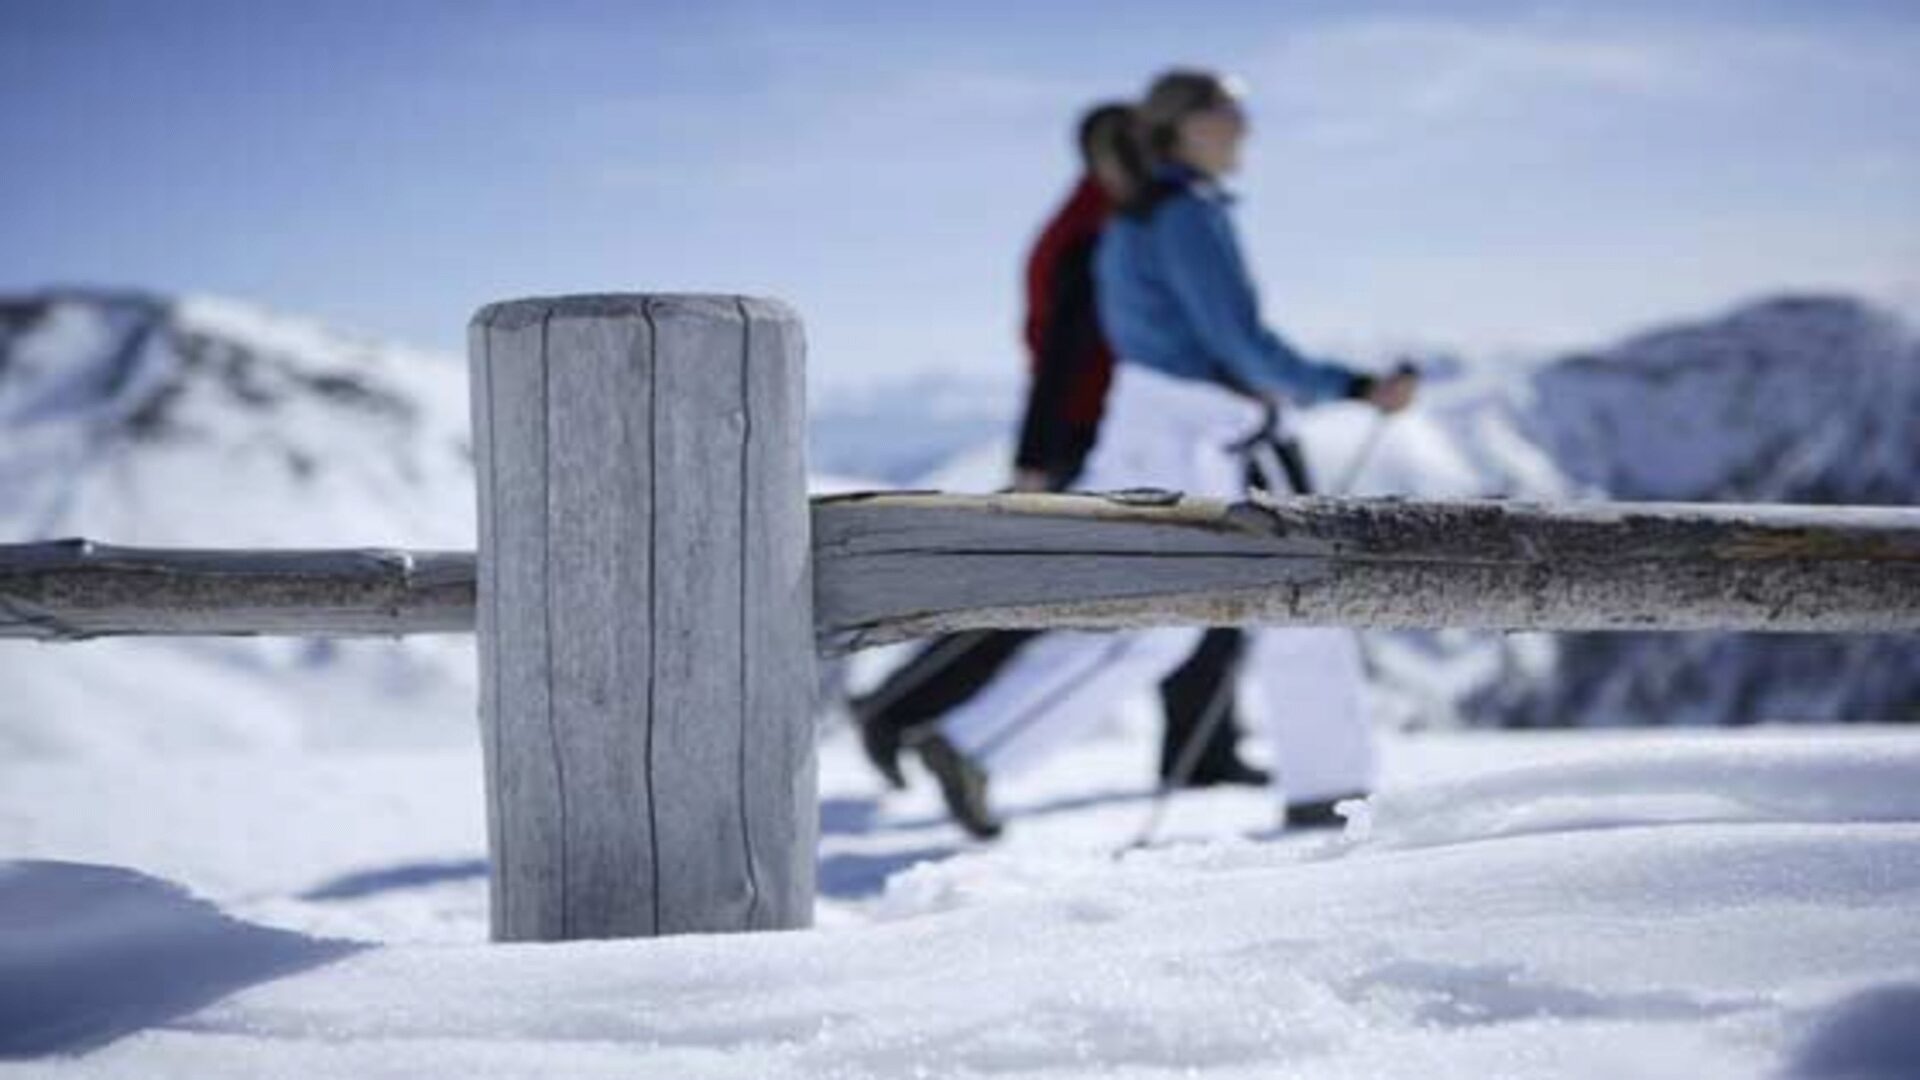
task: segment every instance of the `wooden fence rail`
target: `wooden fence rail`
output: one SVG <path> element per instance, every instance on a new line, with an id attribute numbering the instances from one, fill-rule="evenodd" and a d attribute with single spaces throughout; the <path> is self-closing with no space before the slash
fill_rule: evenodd
<path id="1" fill-rule="evenodd" d="M 377 549 L 321 550 L 201 550 L 124 547 L 77 539 L 0 546 L 0 637 L 70 642 L 110 636 L 193 635 L 279 635 L 351 637 L 474 631 L 474 553 Z"/>
<path id="2" fill-rule="evenodd" d="M 1510 502 L 1311 498 L 1239 505 L 1141 492 L 1130 497 L 885 495 L 828 500 L 814 512 L 817 628 L 829 649 L 852 648 L 959 629 L 1189 625 L 1305 624 L 1392 628 L 1468 627 L 1503 630 L 1738 630 L 1792 632 L 1920 632 L 1920 509 L 1601 503 L 1551 506 Z"/>
<path id="3" fill-rule="evenodd" d="M 1147 494 L 973 496 L 874 492 L 813 499 L 814 632 L 821 652 L 833 653 L 960 629 L 1310 623 L 1385 628 L 1474 627 L 1501 630 L 1698 630 L 1847 633 L 1920 632 L 1920 510 L 1899 508 L 1601 503 L 1552 506 L 1502 501 L 1315 498 L 1256 505 Z M 367 637 L 474 631 L 475 557 L 469 552 L 362 549 L 305 551 L 153 549 L 64 540 L 0 546 L 0 637 L 61 641 L 128 635 L 276 635 Z"/>
<path id="4" fill-rule="evenodd" d="M 816 655 L 961 628 L 1279 623 L 1531 629 L 1703 629 L 1850 632 L 1920 632 L 1920 510 L 1311 499 L 1255 506 L 1141 493 L 1101 496 L 866 495 L 806 500 L 803 355 L 799 319 L 778 303 L 725 296 L 589 296 L 508 302 L 482 309 L 469 328 L 479 499 L 479 552 L 141 550 L 72 540 L 0 547 L 0 637 L 61 641 L 125 634 L 387 635 L 475 630 L 478 640 L 494 936 L 507 940 L 547 940 L 807 926 L 812 914 L 816 816 L 811 688 Z"/>

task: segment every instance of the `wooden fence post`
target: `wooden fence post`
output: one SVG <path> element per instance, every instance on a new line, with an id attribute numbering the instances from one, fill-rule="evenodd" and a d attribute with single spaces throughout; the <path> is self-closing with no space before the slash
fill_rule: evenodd
<path id="1" fill-rule="evenodd" d="M 814 652 L 808 505 L 806 500 L 803 343 L 798 318 L 778 302 L 719 296 L 614 295 L 522 300 L 486 306 L 471 322 L 470 343 L 480 516 L 478 634 L 492 880 L 492 931 L 496 940 L 535 941 L 802 927 L 811 923 L 817 820 L 812 712 Z"/>

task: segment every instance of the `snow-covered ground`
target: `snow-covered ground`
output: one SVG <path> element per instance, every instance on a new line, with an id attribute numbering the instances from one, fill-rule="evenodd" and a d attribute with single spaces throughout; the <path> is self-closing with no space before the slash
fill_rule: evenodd
<path id="1" fill-rule="evenodd" d="M 997 847 L 971 846 L 945 820 L 929 787 L 884 798 L 843 727 L 830 720 L 823 738 L 818 928 L 789 934 L 534 946 L 486 944 L 485 846 L 470 639 L 351 643 L 174 639 L 0 648 L 0 1076 L 695 1076 L 1920 1077 L 1920 728 L 1858 726 L 1626 732 L 1389 734 L 1383 788 L 1341 834 L 1273 834 L 1267 795 L 1242 790 L 1181 795 L 1156 848 L 1114 857 L 1145 821 L 1155 741 L 1149 716 L 1124 715 L 1099 739 L 995 791 L 1013 826 Z M 361 343 L 223 302 L 77 295 L 0 303 L 0 541 L 79 533 L 127 543 L 469 546 L 473 509 L 459 362 Z M 1774 304 L 1685 335 L 1628 343 L 1610 367 L 1569 361 L 1556 404 L 1629 409 L 1637 394 L 1612 382 L 1694 385 L 1687 399 L 1761 402 L 1748 420 L 1694 434 L 1808 448 L 1802 455 L 1722 454 L 1744 497 L 1902 498 L 1913 478 L 1913 345 L 1842 305 Z M 1680 637 L 1641 641 L 1603 663 L 1545 641 L 1436 634 L 1374 637 L 1375 710 L 1384 727 L 1453 722 L 1480 687 L 1546 687 L 1520 715 L 1642 723 L 1781 715 L 1877 718 L 1911 706 L 1912 649 L 1896 639 L 1715 645 Z M 1614 473 L 1540 439 L 1530 389 L 1462 370 L 1383 438 L 1358 491 L 1579 497 Z M 1307 423 L 1310 450 L 1333 477 L 1368 435 L 1364 413 L 1335 407 Z M 842 409 L 844 437 L 824 464 L 858 474 L 864 438 L 901 442 L 879 400 Z M 1796 379 L 1872 394 L 1856 455 L 1833 451 L 1842 398 L 1795 396 Z M 964 491 L 997 486 L 1005 448 L 983 447 L 921 481 Z M 976 441 L 987 404 L 961 402 L 926 423 Z M 1659 421 L 1681 445 L 1687 415 Z"/>
<path id="2" fill-rule="evenodd" d="M 1340 834 L 1267 835 L 1267 797 L 1251 790 L 1181 796 L 1160 847 L 1113 857 L 1142 825 L 1151 738 L 1136 720 L 1001 791 L 1014 825 L 998 847 L 972 847 L 944 820 L 928 787 L 885 799 L 843 729 L 823 743 L 820 926 L 797 933 L 535 946 L 488 945 L 478 752 L 471 746 L 10 762 L 0 767 L 0 848 L 17 860 L 0 873 L 0 1055 L 34 1055 L 0 1068 L 17 1076 L 876 1076 L 1722 1077 L 1920 1075 L 1920 733 L 1895 729 L 1766 729 L 1729 733 L 1430 734 L 1391 741 L 1385 790 Z"/>

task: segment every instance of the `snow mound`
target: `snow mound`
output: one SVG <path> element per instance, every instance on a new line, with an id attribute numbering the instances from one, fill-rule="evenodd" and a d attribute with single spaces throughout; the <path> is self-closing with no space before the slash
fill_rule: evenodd
<path id="1" fill-rule="evenodd" d="M 892 876 L 884 893 L 814 932 L 535 946 L 401 944 L 361 951 L 234 986 L 231 996 L 172 1019 L 149 1014 L 134 1033 L 80 1060 L 35 1062 L 46 1076 L 394 1076 L 431 1074 L 752 1077 L 1042 1076 L 1671 1077 L 1897 1075 L 1912 1044 L 1904 1022 L 1920 979 L 1920 829 L 1911 785 L 1920 739 L 1886 732 L 1821 741 L 1803 736 L 1736 737 L 1718 769 L 1711 744 L 1669 736 L 1562 743 L 1535 766 L 1403 788 L 1380 798 L 1370 841 L 1288 838 L 1181 845 L 1114 858 L 1068 845 L 967 851 Z M 909 811 L 882 810 L 859 824 L 863 843 L 910 847 L 926 840 Z M 414 874 L 347 878 L 326 892 L 436 887 L 435 875 L 464 869 L 435 863 Z M 56 910 L 37 919 L 33 934 L 79 940 L 106 933 L 109 924 Z M 1542 739 L 1483 736 L 1453 749 L 1525 759 Z M 1690 806 L 1663 802 L 1682 788 L 1706 800 Z M 1486 800 L 1493 809 L 1478 816 L 1458 799 Z M 289 937 L 302 959 L 317 943 Z"/>
<path id="2" fill-rule="evenodd" d="M 1529 834 L 1694 823 L 1830 824 L 1880 822 L 1920 823 L 1920 743 L 1890 747 L 1880 737 L 1853 738 L 1825 732 L 1795 744 L 1793 754 L 1781 754 L 1784 737 L 1738 742 L 1674 743 L 1653 752 L 1611 759 L 1544 764 L 1378 795 L 1350 813 L 1347 842 L 1378 849 L 1414 848 Z"/>
<path id="3" fill-rule="evenodd" d="M 130 870 L 59 862 L 0 863 L 0 1059 L 85 1051 L 140 1029 L 187 1015 L 242 987 L 334 960 L 359 947 L 241 923 L 169 884 Z"/>
<path id="4" fill-rule="evenodd" d="M 1810 1037 L 1798 1051 L 1785 1074 L 1788 1080 L 1903 1080 L 1920 1072 L 1920 984 L 1901 984 L 1867 989 L 1848 997 L 1821 1012 Z"/>

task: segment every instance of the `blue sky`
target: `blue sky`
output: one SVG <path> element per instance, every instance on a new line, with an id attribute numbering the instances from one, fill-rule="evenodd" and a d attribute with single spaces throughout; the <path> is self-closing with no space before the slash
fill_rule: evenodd
<path id="1" fill-rule="evenodd" d="M 715 4 L 0 0 L 0 290 L 91 282 L 227 294 L 367 332 L 457 350 L 471 309 L 509 295 L 593 290 L 726 290 L 780 295 L 808 318 L 815 378 L 829 384 L 941 368 L 1017 371 L 1018 269 L 1026 244 L 1072 175 L 1067 129 L 1085 102 L 1137 92 L 1156 69 L 1176 61 L 1228 68 L 1251 85 L 1255 133 L 1241 189 L 1243 232 L 1274 322 L 1311 349 L 1364 354 L 1413 343 L 1478 351 L 1573 346 L 1780 289 L 1845 289 L 1920 311 L 1920 2 L 1462 3 L 1073 3 Z"/>

